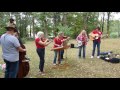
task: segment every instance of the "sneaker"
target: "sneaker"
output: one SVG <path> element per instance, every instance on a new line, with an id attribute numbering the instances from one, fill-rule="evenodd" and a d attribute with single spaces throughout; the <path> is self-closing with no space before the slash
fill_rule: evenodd
<path id="1" fill-rule="evenodd" d="M 40 74 L 44 76 L 46 74 L 44 73 Z"/>
<path id="2" fill-rule="evenodd" d="M 55 66 L 57 64 L 54 63 L 53 65 Z"/>
<path id="3" fill-rule="evenodd" d="M 39 74 L 41 75 L 45 75 L 45 73 L 40 71 Z"/>
<path id="4" fill-rule="evenodd" d="M 101 56 L 97 56 L 98 60 L 100 57 Z"/>
<path id="5" fill-rule="evenodd" d="M 91 58 L 94 58 L 92 55 Z"/>

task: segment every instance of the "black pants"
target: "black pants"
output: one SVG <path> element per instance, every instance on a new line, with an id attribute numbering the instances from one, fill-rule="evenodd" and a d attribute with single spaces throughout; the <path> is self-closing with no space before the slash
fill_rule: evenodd
<path id="1" fill-rule="evenodd" d="M 64 54 L 64 50 L 61 50 L 61 59 L 63 59 Z"/>
<path id="2" fill-rule="evenodd" d="M 45 54 L 45 48 L 38 48 L 37 51 L 38 55 L 40 59 L 39 68 L 41 72 L 43 72 L 44 66 L 44 62 L 45 62 L 44 58 Z"/>

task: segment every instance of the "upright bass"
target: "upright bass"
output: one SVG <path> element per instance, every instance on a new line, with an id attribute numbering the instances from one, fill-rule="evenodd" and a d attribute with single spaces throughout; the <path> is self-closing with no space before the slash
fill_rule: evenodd
<path id="1" fill-rule="evenodd" d="M 19 70 L 17 76 L 17 78 L 24 78 L 26 75 L 27 77 L 27 75 L 29 72 L 30 68 L 29 64 L 29 60 L 30 59 L 26 58 L 26 52 L 19 52 Z M 19 38 L 19 40 L 20 44 L 23 49 L 26 49 L 24 45 L 23 44 Z M 27 59 L 28 59 L 28 60 L 27 61 Z"/>

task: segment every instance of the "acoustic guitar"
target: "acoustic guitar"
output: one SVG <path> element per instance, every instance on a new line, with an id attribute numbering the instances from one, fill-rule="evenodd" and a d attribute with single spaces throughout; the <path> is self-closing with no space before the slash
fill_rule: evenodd
<path id="1" fill-rule="evenodd" d="M 98 39 L 100 36 L 97 34 L 90 33 L 89 35 L 89 39 L 93 41 L 94 40 Z M 102 34 L 101 39 L 108 38 L 108 34 L 104 35 L 103 36 Z"/>
<path id="2" fill-rule="evenodd" d="M 97 40 L 100 36 L 97 34 L 90 33 L 89 35 L 89 39 L 93 41 L 93 40 Z"/>

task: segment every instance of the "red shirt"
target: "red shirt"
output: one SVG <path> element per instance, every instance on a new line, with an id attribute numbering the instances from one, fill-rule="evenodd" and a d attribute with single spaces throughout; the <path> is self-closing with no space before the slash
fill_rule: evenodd
<path id="1" fill-rule="evenodd" d="M 62 39 L 61 39 L 57 37 L 54 38 L 54 43 L 60 45 L 62 44 Z M 59 46 L 54 45 L 54 48 Z"/>
<path id="2" fill-rule="evenodd" d="M 45 46 L 41 45 L 38 43 L 40 40 L 40 38 L 36 38 L 35 41 L 36 47 L 39 48 L 45 48 Z M 43 42 L 44 42 L 44 41 L 43 40 Z"/>
<path id="3" fill-rule="evenodd" d="M 102 35 L 102 32 L 101 31 L 93 30 L 92 33 L 94 34 L 98 34 L 100 36 Z M 96 39 L 99 43 L 101 41 L 101 37 L 99 37 L 100 38 Z"/>

